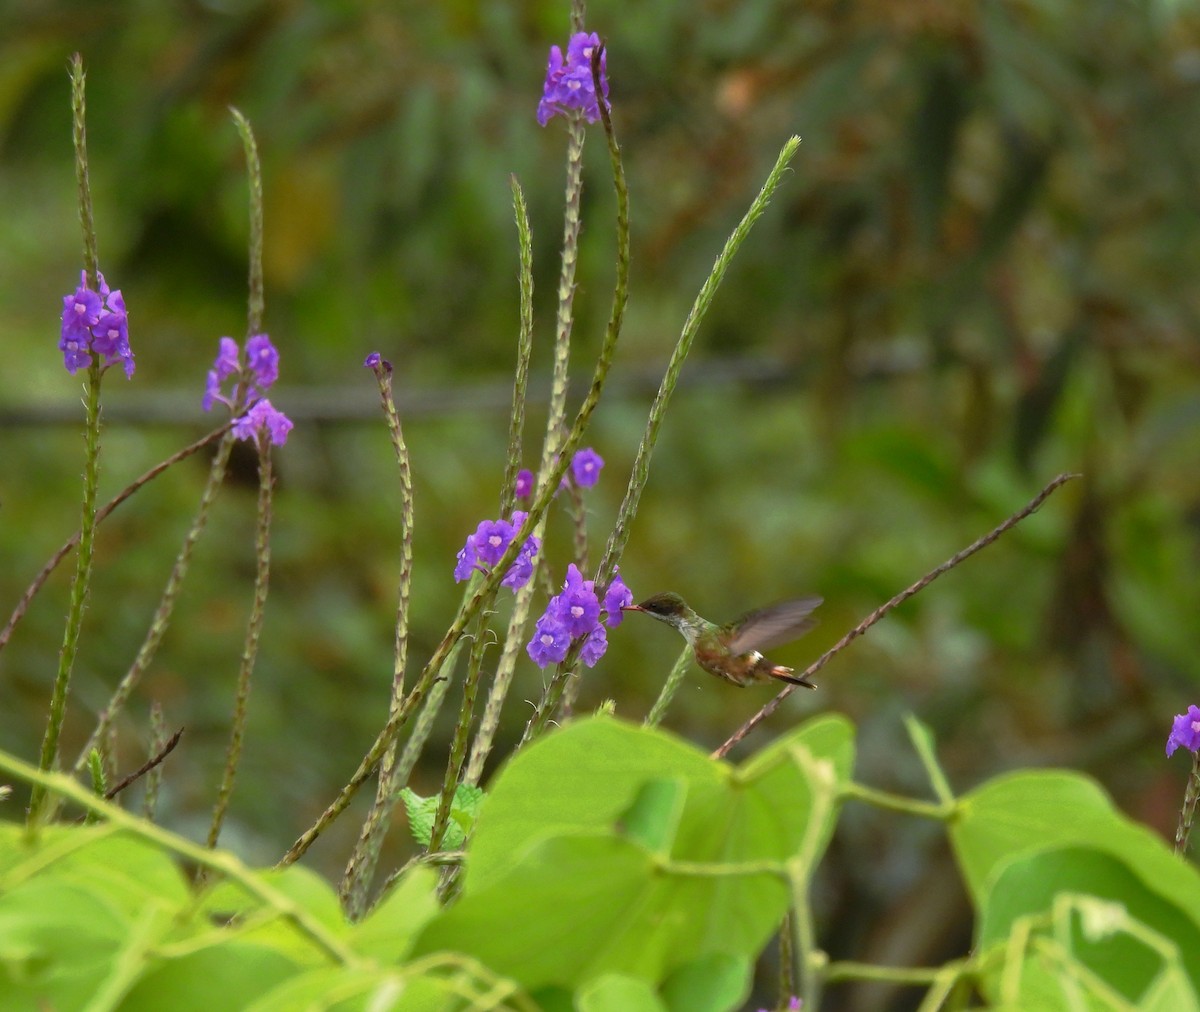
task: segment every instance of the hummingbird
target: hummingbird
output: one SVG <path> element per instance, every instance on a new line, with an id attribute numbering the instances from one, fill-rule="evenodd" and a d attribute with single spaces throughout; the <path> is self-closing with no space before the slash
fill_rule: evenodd
<path id="1" fill-rule="evenodd" d="M 739 686 L 774 679 L 815 689 L 815 684 L 794 675 L 794 669 L 774 664 L 763 656 L 760 650 L 792 641 L 816 625 L 811 613 L 824 600 L 818 596 L 809 596 L 779 603 L 747 614 L 724 626 L 719 626 L 702 618 L 679 595 L 667 592 L 655 595 L 638 604 L 626 606 L 623 610 L 643 612 L 677 629 L 687 640 L 700 667 Z"/>

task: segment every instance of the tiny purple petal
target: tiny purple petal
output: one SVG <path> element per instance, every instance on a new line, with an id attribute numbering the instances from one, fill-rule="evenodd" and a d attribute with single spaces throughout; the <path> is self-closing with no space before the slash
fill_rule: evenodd
<path id="1" fill-rule="evenodd" d="M 281 412 L 274 408 L 268 400 L 263 399 L 254 403 L 233 425 L 233 432 L 236 438 L 251 441 L 256 440 L 260 432 L 266 432 L 274 445 L 284 445 L 288 434 L 293 427 L 293 423 Z"/>
<path id="2" fill-rule="evenodd" d="M 474 545 L 474 535 L 469 535 L 463 549 L 456 555 L 456 565 L 454 571 L 455 582 L 462 582 L 470 577 L 475 568 L 476 555 Z"/>
<path id="3" fill-rule="evenodd" d="M 364 367 L 374 370 L 380 369 L 389 374 L 393 371 L 393 367 L 389 360 L 383 359 L 379 352 L 373 352 L 368 355 L 364 361 Z"/>
<path id="4" fill-rule="evenodd" d="M 238 343 L 232 337 L 224 336 L 219 339 L 219 350 L 213 367 L 218 377 L 221 382 L 240 368 L 240 353 Z"/>
<path id="5" fill-rule="evenodd" d="M 601 659 L 607 649 L 607 634 L 603 625 L 596 625 L 589 634 L 583 645 L 580 654 L 580 658 L 587 667 L 591 668 Z"/>
<path id="6" fill-rule="evenodd" d="M 525 499 L 529 497 L 533 490 L 534 477 L 532 473 L 529 469 L 521 469 L 516 476 L 515 489 L 515 497 L 518 499 Z"/>
<path id="7" fill-rule="evenodd" d="M 576 452 L 571 462 L 571 472 L 577 487 L 586 488 L 594 486 L 598 480 L 600 471 L 604 465 L 604 460 L 590 447 Z"/>
<path id="8" fill-rule="evenodd" d="M 247 365 L 254 374 L 256 383 L 259 389 L 264 392 L 277 380 L 279 369 L 279 353 L 274 347 L 267 334 L 256 334 L 247 339 L 245 346 Z"/>
<path id="9" fill-rule="evenodd" d="M 512 525 L 502 520 L 484 521 L 480 523 L 474 536 L 474 543 L 478 559 L 490 565 L 497 563 L 503 555 L 512 539 L 514 532 Z"/>
<path id="10" fill-rule="evenodd" d="M 603 608 L 606 614 L 605 623 L 609 628 L 614 628 L 620 624 L 623 619 L 623 608 L 633 603 L 633 596 L 631 591 L 625 584 L 616 570 L 612 579 L 604 595 Z"/>
<path id="11" fill-rule="evenodd" d="M 1174 718 L 1172 729 L 1168 738 L 1166 748 L 1166 755 L 1170 757 L 1177 748 L 1182 747 L 1196 753 L 1200 753 L 1200 706 L 1190 705 L 1186 713 L 1178 715 Z"/>
<path id="12" fill-rule="evenodd" d="M 128 344 L 127 318 L 125 314 L 106 311 L 101 312 L 99 319 L 91 328 L 93 336 L 92 349 L 97 353 L 113 359 L 120 357 L 120 349 Z"/>
<path id="13" fill-rule="evenodd" d="M 527 645 L 527 652 L 536 665 L 541 668 L 560 662 L 565 658 L 570 647 L 571 637 L 563 626 L 547 613 L 537 620 L 533 637 Z"/>

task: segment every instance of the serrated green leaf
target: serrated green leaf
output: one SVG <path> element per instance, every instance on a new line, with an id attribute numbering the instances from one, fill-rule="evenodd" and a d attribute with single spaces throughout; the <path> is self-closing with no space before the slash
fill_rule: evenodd
<path id="1" fill-rule="evenodd" d="M 484 791 L 477 786 L 461 783 L 456 788 L 451 804 L 450 817 L 442 843 L 444 849 L 459 849 L 463 847 L 472 830 Z M 412 835 L 419 844 L 428 847 L 432 838 L 432 830 L 439 801 L 438 795 L 427 798 L 422 797 L 407 787 L 401 790 L 399 795 L 405 806 Z"/>
<path id="2" fill-rule="evenodd" d="M 423 798 L 407 787 L 401 790 L 400 797 L 406 809 L 410 831 L 415 841 L 422 846 L 428 847 L 431 842 L 433 823 L 436 812 L 437 798 Z"/>

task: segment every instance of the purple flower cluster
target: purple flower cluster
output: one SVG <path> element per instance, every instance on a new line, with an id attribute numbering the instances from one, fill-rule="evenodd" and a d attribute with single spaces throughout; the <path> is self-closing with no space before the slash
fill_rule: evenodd
<path id="1" fill-rule="evenodd" d="M 1166 744 L 1166 755 L 1170 757 L 1177 748 L 1182 747 L 1200 755 L 1200 706 L 1190 705 L 1186 713 L 1178 715 L 1174 718 L 1172 729 Z"/>
<path id="2" fill-rule="evenodd" d="M 237 438 L 252 441 L 265 432 L 274 444 L 283 445 L 293 424 L 287 416 L 272 406 L 265 393 L 279 376 L 279 354 L 266 333 L 249 337 L 245 344 L 245 367 L 241 360 L 241 351 L 236 340 L 230 337 L 220 337 L 219 350 L 212 369 L 208 372 L 202 406 L 208 412 L 217 400 L 235 411 L 243 393 L 242 382 L 248 382 L 243 412 L 233 423 L 233 432 Z M 239 377 L 228 397 L 221 392 L 227 378 L 235 375 Z"/>
<path id="3" fill-rule="evenodd" d="M 559 46 L 551 46 L 543 94 L 537 109 L 537 117 L 540 125 L 545 126 L 553 116 L 560 114 L 567 115 L 570 110 L 580 110 L 587 122 L 593 123 L 601 118 L 591 66 L 592 54 L 602 42 L 596 33 L 576 33 L 570 40 L 565 58 Z M 602 50 L 600 60 L 600 78 L 604 100 L 608 100 L 609 86 L 606 74 L 606 52 Z"/>
<path id="4" fill-rule="evenodd" d="M 121 291 L 110 289 L 101 273 L 97 272 L 99 294 L 88 287 L 86 271 L 81 271 L 80 285 L 73 294 L 64 296 L 59 347 L 63 354 L 65 368 L 73 375 L 78 369 L 90 367 L 93 353 L 102 357 L 105 367 L 122 361 L 127 378 L 135 372 L 134 357 L 129 344 L 127 312 Z"/>
<path id="5" fill-rule="evenodd" d="M 500 560 L 528 515 L 524 511 L 514 511 L 511 521 L 499 520 L 486 520 L 480 523 L 475 532 L 468 537 L 463 548 L 458 554 L 454 575 L 456 583 L 468 579 L 475 570 L 486 572 Z M 533 573 L 533 562 L 541 547 L 540 540 L 531 535 L 524 544 L 501 582 L 505 586 L 515 590 L 527 583 Z"/>
<path id="6" fill-rule="evenodd" d="M 588 667 L 594 666 L 607 650 L 606 625 L 611 628 L 619 625 L 623 617 L 622 607 L 633 602 L 633 595 L 616 572 L 605 592 L 603 602 L 596 595 L 593 581 L 584 579 L 576 565 L 570 564 L 562 591 L 551 599 L 544 613 L 537 621 L 533 636 L 526 649 L 533 662 L 543 669 L 564 660 L 573 642 L 584 639 L 580 657 Z"/>

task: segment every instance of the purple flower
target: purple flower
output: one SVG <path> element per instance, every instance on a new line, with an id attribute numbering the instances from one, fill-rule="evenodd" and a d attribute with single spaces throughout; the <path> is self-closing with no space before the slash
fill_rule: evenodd
<path id="1" fill-rule="evenodd" d="M 256 385 L 261 392 L 265 393 L 278 378 L 279 366 L 279 354 L 272 344 L 267 334 L 256 334 L 247 339 L 245 346 L 247 365 L 254 375 Z"/>
<path id="2" fill-rule="evenodd" d="M 387 360 L 382 358 L 380 352 L 371 352 L 366 358 L 363 363 L 364 367 L 374 370 L 382 369 L 386 373 L 390 374 L 393 370 L 392 364 Z"/>
<path id="3" fill-rule="evenodd" d="M 456 557 L 454 576 L 457 583 L 467 579 L 476 568 L 485 572 L 497 563 L 504 554 L 528 514 L 514 510 L 511 521 L 497 520 L 486 520 L 481 522 L 474 533 L 468 536 L 463 548 Z M 533 560 L 540 549 L 540 539 L 530 535 L 502 580 L 503 585 L 515 589 L 525 584 L 533 573 Z"/>
<path id="4" fill-rule="evenodd" d="M 571 472 L 576 485 L 581 488 L 588 488 L 593 486 L 597 483 L 600 471 L 604 465 L 604 460 L 590 447 L 576 452 L 571 462 Z"/>
<path id="5" fill-rule="evenodd" d="M 564 627 L 549 614 L 544 614 L 537 622 L 533 636 L 527 646 L 527 652 L 536 665 L 541 668 L 561 662 L 566 656 L 571 644 L 571 637 Z"/>
<path id="6" fill-rule="evenodd" d="M 565 627 L 573 639 L 588 635 L 598 626 L 600 606 L 593 589 L 591 581 L 585 581 L 577 566 L 572 563 L 568 568 L 567 577 L 562 591 L 551 600 L 547 609 L 547 614 L 553 614 Z"/>
<path id="7" fill-rule="evenodd" d="M 233 432 L 236 438 L 251 441 L 257 440 L 260 433 L 265 432 L 275 445 L 284 445 L 289 431 L 293 428 L 293 424 L 287 416 L 273 407 L 268 399 L 263 398 L 257 401 L 240 417 L 233 424 Z"/>
<path id="8" fill-rule="evenodd" d="M 81 271 L 80 285 L 73 294 L 64 297 L 61 320 L 59 349 L 63 352 L 65 366 L 71 374 L 92 364 L 92 355 L 102 356 L 105 367 L 122 361 L 127 376 L 132 376 L 135 368 L 134 357 L 129 344 L 127 313 L 121 290 L 111 290 L 98 272 L 99 293 L 88 288 L 86 271 Z"/>
<path id="9" fill-rule="evenodd" d="M 606 614 L 605 623 L 609 628 L 614 628 L 620 624 L 623 619 L 623 607 L 633 603 L 633 595 L 619 575 L 619 570 L 614 570 L 614 575 L 604 595 L 603 609 Z"/>
<path id="10" fill-rule="evenodd" d="M 580 110 L 586 122 L 593 123 L 601 118 L 591 68 L 592 53 L 602 42 L 596 33 L 576 33 L 570 40 L 565 59 L 559 46 L 551 46 L 542 98 L 538 104 L 537 115 L 539 124 L 544 126 L 557 114 L 567 114 L 569 110 Z M 600 80 L 604 99 L 608 99 L 609 87 L 606 72 L 606 51 L 602 51 L 600 59 Z"/>
<path id="11" fill-rule="evenodd" d="M 1200 706 L 1190 705 L 1186 713 L 1178 715 L 1174 718 L 1172 729 L 1166 744 L 1166 755 L 1170 757 L 1177 748 L 1182 747 L 1196 753 L 1200 753 Z"/>
<path id="12" fill-rule="evenodd" d="M 211 410 L 213 403 L 218 400 L 233 409 L 242 389 L 239 383 L 228 398 L 222 392 L 222 387 L 228 378 L 243 371 L 241 355 L 237 341 L 230 337 L 224 336 L 219 339 L 219 350 L 212 369 L 208 372 L 202 404 L 205 411 Z M 266 334 L 258 334 L 250 337 L 245 343 L 247 370 L 252 380 L 249 393 L 246 399 L 249 406 L 253 406 L 277 379 L 279 370 L 279 354 Z"/>
<path id="13" fill-rule="evenodd" d="M 521 469 L 516 476 L 515 487 L 515 497 L 518 499 L 525 499 L 529 497 L 533 491 L 534 475 L 529 469 Z"/>

